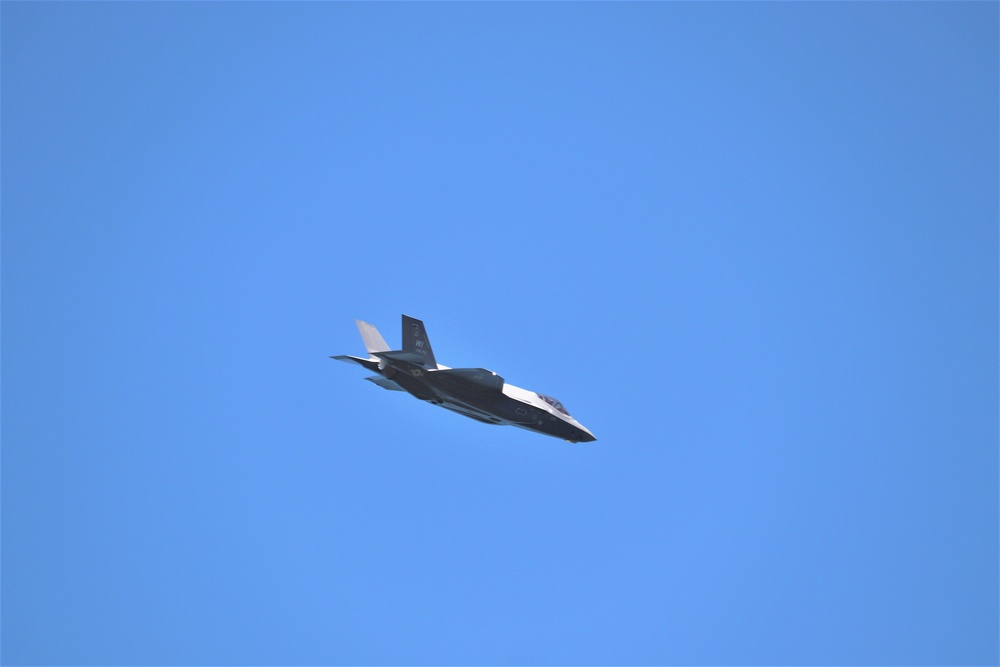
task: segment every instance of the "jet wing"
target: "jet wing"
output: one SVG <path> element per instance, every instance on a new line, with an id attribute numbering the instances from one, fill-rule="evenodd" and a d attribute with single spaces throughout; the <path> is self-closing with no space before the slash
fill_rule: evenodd
<path id="1" fill-rule="evenodd" d="M 496 392 L 501 392 L 505 382 L 504 378 L 485 368 L 461 368 L 432 371 L 429 376 L 435 384 L 457 388 L 464 390 Z"/>

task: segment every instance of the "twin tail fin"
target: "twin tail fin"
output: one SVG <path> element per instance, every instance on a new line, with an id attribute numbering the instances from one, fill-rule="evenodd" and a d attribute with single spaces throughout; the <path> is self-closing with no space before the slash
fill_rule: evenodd
<path id="1" fill-rule="evenodd" d="M 357 319 L 356 324 L 361 335 L 370 361 L 377 363 L 380 358 L 394 356 L 430 369 L 438 368 L 423 322 L 403 314 L 402 319 L 402 331 L 403 345 L 402 350 L 394 351 L 387 344 L 375 326 L 371 324 Z"/>
<path id="2" fill-rule="evenodd" d="M 426 368 L 433 369 L 438 368 L 423 322 L 417 319 L 404 315 L 402 315 L 403 351 L 416 355 L 420 359 L 419 363 Z"/>

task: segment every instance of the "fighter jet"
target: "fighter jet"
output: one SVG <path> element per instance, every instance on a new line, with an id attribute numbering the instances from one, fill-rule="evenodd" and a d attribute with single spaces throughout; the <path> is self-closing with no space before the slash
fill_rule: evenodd
<path id="1" fill-rule="evenodd" d="M 511 425 L 563 439 L 573 443 L 596 441 L 595 436 L 571 416 L 557 399 L 507 384 L 502 376 L 483 368 L 450 368 L 437 363 L 422 321 L 402 315 L 403 349 L 391 350 L 375 327 L 367 322 L 355 320 L 368 353 L 368 358 L 345 355 L 331 356 L 337 360 L 358 364 L 378 374 L 364 378 L 385 389 L 406 392 L 420 399 L 488 424 Z"/>

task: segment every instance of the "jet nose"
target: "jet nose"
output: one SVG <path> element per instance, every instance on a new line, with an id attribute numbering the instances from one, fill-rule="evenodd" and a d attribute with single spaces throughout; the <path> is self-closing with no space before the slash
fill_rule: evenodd
<path id="1" fill-rule="evenodd" d="M 587 429 L 581 429 L 581 432 L 579 436 L 579 442 L 592 442 L 597 440 L 595 436 Z"/>

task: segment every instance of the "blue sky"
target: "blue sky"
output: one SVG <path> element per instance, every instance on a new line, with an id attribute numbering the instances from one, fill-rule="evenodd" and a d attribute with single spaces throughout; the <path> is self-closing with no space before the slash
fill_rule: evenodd
<path id="1" fill-rule="evenodd" d="M 538 4 L 2 3 L 2 658 L 3 664 L 993 664 L 998 662 L 998 5 L 994 3 L 552 3 Z M 397 346 L 401 312 L 424 320 L 441 364 L 492 368 L 513 384 L 558 397 L 600 440 L 579 446 L 513 428 L 487 426 L 361 381 L 364 372 L 327 359 L 363 350 L 352 319 L 370 320 Z"/>

